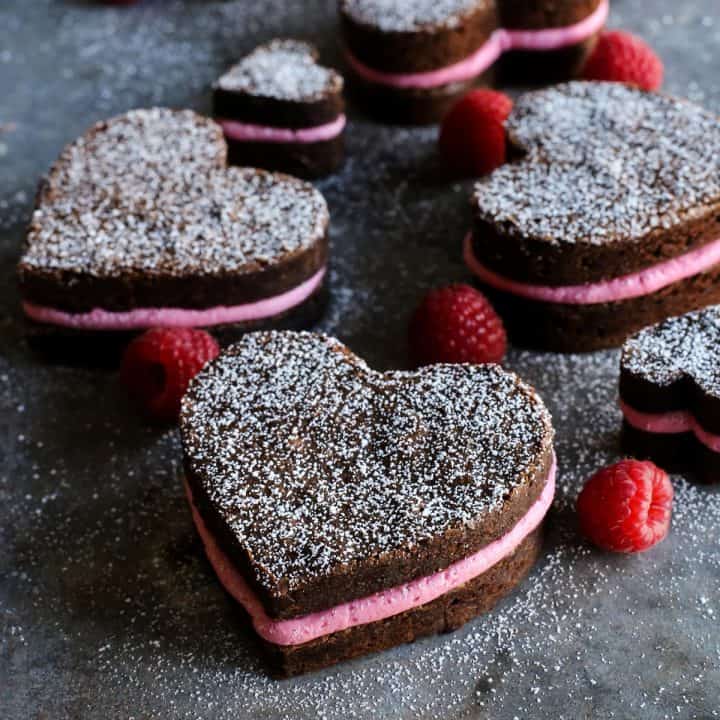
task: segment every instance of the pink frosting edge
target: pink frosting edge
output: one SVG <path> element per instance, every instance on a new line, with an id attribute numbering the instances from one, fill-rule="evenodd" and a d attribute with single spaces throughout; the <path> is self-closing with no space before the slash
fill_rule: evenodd
<path id="1" fill-rule="evenodd" d="M 221 583 L 232 597 L 242 605 L 251 618 L 255 630 L 262 639 L 277 645 L 297 645 L 356 626 L 382 620 L 427 603 L 475 578 L 512 553 L 532 531 L 539 526 L 551 506 L 555 491 L 556 461 L 554 455 L 546 484 L 540 496 L 528 511 L 508 533 L 475 553 L 434 574 L 322 611 L 289 620 L 274 620 L 268 617 L 259 599 L 229 558 L 223 553 L 195 507 L 189 486 L 185 486 L 194 522 L 201 538 L 208 558 Z"/>
<path id="2" fill-rule="evenodd" d="M 430 88 L 468 80 L 478 76 L 490 67 L 507 50 L 553 50 L 575 44 L 588 38 L 603 27 L 609 15 L 609 0 L 603 0 L 595 11 L 581 21 L 570 26 L 540 30 L 515 30 L 497 29 L 491 36 L 477 51 L 467 58 L 455 64 L 433 71 L 418 73 L 385 73 L 366 66 L 346 50 L 348 62 L 358 75 L 371 82 L 398 88 Z"/>
<path id="3" fill-rule="evenodd" d="M 464 242 L 464 259 L 468 268 L 484 282 L 494 288 L 518 296 L 540 301 L 567 304 L 595 304 L 619 301 L 645 296 L 677 282 L 705 271 L 720 262 L 720 238 L 689 252 L 634 273 L 604 281 L 572 286 L 551 286 L 533 285 L 512 280 L 496 273 L 482 265 L 475 256 L 472 249 L 472 233 L 468 233 Z"/>
<path id="4" fill-rule="evenodd" d="M 671 411 L 663 413 L 647 413 L 637 410 L 620 399 L 620 407 L 626 421 L 633 427 L 644 432 L 662 434 L 680 434 L 692 432 L 700 442 L 714 452 L 720 453 L 720 435 L 710 433 L 703 429 L 690 411 Z"/>
<path id="5" fill-rule="evenodd" d="M 332 122 L 308 128 L 295 129 L 244 123 L 229 119 L 221 118 L 215 118 L 223 129 L 225 136 L 231 140 L 248 142 L 289 143 L 305 144 L 330 140 L 340 135 L 346 126 L 346 116 L 342 114 Z"/>
<path id="6" fill-rule="evenodd" d="M 156 326 L 171 327 L 207 327 L 215 325 L 265 319 L 289 310 L 309 298 L 321 285 L 327 269 L 322 268 L 310 278 L 287 292 L 250 303 L 233 306 L 220 306 L 204 309 L 162 308 L 139 308 L 122 312 L 113 312 L 98 308 L 85 313 L 71 313 L 49 307 L 39 306 L 27 301 L 23 302 L 23 310 L 28 317 L 37 322 L 82 330 L 107 330 L 118 331 L 143 329 Z"/>

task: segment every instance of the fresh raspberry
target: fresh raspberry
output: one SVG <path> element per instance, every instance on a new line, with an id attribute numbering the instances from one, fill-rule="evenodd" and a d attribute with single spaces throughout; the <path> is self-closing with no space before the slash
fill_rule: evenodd
<path id="1" fill-rule="evenodd" d="M 608 31 L 601 34 L 593 51 L 587 60 L 581 74 L 587 80 L 613 81 L 628 83 L 649 91 L 657 90 L 663 83 L 664 70 L 662 62 L 653 49 L 637 36 L 621 31 Z"/>
<path id="2" fill-rule="evenodd" d="M 121 379 L 133 398 L 151 419 L 163 422 L 172 422 L 178 418 L 181 399 L 190 381 L 208 361 L 215 358 L 219 352 L 218 344 L 212 336 L 201 330 L 185 328 L 155 328 L 147 331 L 131 341 L 124 354 L 120 372 Z"/>
<path id="3" fill-rule="evenodd" d="M 440 154 L 452 171 L 460 175 L 475 176 L 487 174 L 504 163 L 506 158 L 506 140 L 504 124 L 512 109 L 513 102 L 505 93 L 483 89 L 470 92 L 455 104 L 443 119 L 439 136 L 439 146 Z"/>
<path id="4" fill-rule="evenodd" d="M 647 550 L 666 537 L 669 529 L 672 511 L 673 489 L 667 474 L 651 462 L 627 459 L 599 471 L 586 483 L 577 500 L 577 510 L 582 531 L 593 543 L 606 550 L 629 553 Z"/>
<path id="5" fill-rule="evenodd" d="M 457 284 L 432 290 L 426 295 L 412 317 L 409 329 L 409 341 L 412 360 L 418 365 L 437 363 L 500 363 L 505 355 L 507 342 L 505 329 L 500 318 L 483 294 L 468 285 Z"/>

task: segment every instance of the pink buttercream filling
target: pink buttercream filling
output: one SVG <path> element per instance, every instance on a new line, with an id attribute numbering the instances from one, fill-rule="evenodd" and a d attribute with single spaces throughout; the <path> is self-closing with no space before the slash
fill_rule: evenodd
<path id="1" fill-rule="evenodd" d="M 253 142 L 284 143 L 296 143 L 305 144 L 330 140 L 340 135 L 346 126 L 346 116 L 342 113 L 338 118 L 329 123 L 313 127 L 296 129 L 249 124 L 227 119 L 216 119 L 223 129 L 225 136 L 231 140 Z"/>
<path id="2" fill-rule="evenodd" d="M 431 71 L 418 73 L 385 73 L 366 66 L 347 51 L 348 61 L 356 73 L 370 82 L 400 88 L 431 88 L 457 82 L 467 81 L 480 75 L 492 65 L 505 52 L 511 50 L 553 50 L 581 42 L 594 34 L 604 26 L 609 13 L 609 0 L 603 0 L 596 10 L 584 20 L 570 26 L 540 30 L 517 30 L 497 29 L 491 36 L 473 55 L 453 65 Z"/>
<path id="3" fill-rule="evenodd" d="M 301 617 L 287 620 L 274 620 L 268 617 L 259 599 L 229 558 L 221 550 L 196 509 L 188 485 L 186 488 L 194 522 L 202 539 L 207 556 L 222 585 L 244 608 L 250 616 L 256 633 L 265 640 L 278 645 L 296 645 L 352 627 L 385 619 L 429 602 L 475 578 L 512 553 L 532 531 L 537 528 L 545 516 L 552 502 L 555 488 L 556 464 L 554 457 L 547 481 L 539 498 L 513 528 L 503 536 L 475 553 L 453 564 L 441 571 L 369 596 Z"/>
<path id="4" fill-rule="evenodd" d="M 696 275 L 709 269 L 720 262 L 720 238 L 687 253 L 631 274 L 598 282 L 572 286 L 546 286 L 523 283 L 502 276 L 483 266 L 474 255 L 472 247 L 472 234 L 467 234 L 464 243 L 464 256 L 467 267 L 486 284 L 499 290 L 530 299 L 547 302 L 569 304 L 594 304 L 626 300 L 647 295 L 687 278 Z"/>
<path id="5" fill-rule="evenodd" d="M 31 319 L 38 322 L 82 330 L 105 330 L 118 331 L 143 329 L 156 326 L 171 327 L 205 327 L 229 323 L 235 323 L 265 319 L 289 310 L 309 298 L 320 286 L 326 271 L 323 267 L 309 279 L 298 286 L 284 293 L 253 302 L 234 306 L 220 306 L 204 309 L 162 308 L 137 308 L 129 311 L 113 312 L 98 308 L 84 313 L 71 313 L 53 308 L 40 306 L 27 302 L 23 303 L 24 312 Z"/>
<path id="6" fill-rule="evenodd" d="M 720 435 L 710 433 L 703 429 L 692 414 L 688 411 L 671 411 L 663 413 L 645 413 L 635 409 L 620 400 L 620 406 L 624 417 L 628 424 L 635 428 L 648 433 L 669 434 L 679 434 L 692 432 L 699 441 L 713 451 L 720 453 Z"/>

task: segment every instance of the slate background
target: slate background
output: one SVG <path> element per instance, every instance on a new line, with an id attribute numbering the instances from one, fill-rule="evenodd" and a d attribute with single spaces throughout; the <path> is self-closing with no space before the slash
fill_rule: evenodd
<path id="1" fill-rule="evenodd" d="M 208 84 L 243 52 L 279 33 L 318 41 L 327 61 L 337 60 L 333 0 L 151 1 L 125 9 L 59 0 L 3 0 L 0 10 L 0 536 L 0 717 L 5 719 L 288 718 L 717 718 L 720 693 L 720 494 L 673 477 L 677 493 L 672 535 L 646 555 L 619 558 L 591 551 L 576 535 L 572 504 L 583 479 L 598 466 L 618 457 L 617 352 L 568 357 L 512 350 L 507 364 L 537 385 L 555 415 L 561 471 L 560 486 L 549 529 L 546 555 L 521 589 L 495 612 L 450 636 L 434 638 L 282 684 L 268 679 L 235 609 L 214 580 L 192 528 L 177 478 L 179 455 L 176 433 L 146 429 L 135 417 L 112 374 L 42 366 L 24 347 L 13 274 L 37 178 L 64 145 L 96 120 L 133 107 L 160 104 L 208 109 Z M 348 133 L 349 159 L 342 173 L 319 184 L 331 205 L 334 244 L 333 301 L 321 328 L 338 336 L 377 367 L 401 367 L 405 361 L 404 333 L 410 310 L 426 287 L 465 277 L 458 246 L 468 223 L 468 184 L 442 182 L 434 152 L 435 130 L 380 127 L 353 113 Z M 667 67 L 666 89 L 720 110 L 720 13 L 716 0 L 614 0 L 611 24 L 640 32 L 661 52 Z"/>

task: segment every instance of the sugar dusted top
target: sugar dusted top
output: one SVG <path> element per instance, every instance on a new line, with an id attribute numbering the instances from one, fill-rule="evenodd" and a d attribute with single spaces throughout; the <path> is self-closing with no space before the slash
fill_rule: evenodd
<path id="1" fill-rule="evenodd" d="M 363 561 L 391 550 L 408 550 L 451 527 L 470 526 L 489 511 L 500 508 L 514 488 L 528 482 L 539 471 L 553 441 L 548 413 L 533 389 L 497 366 L 435 366 L 412 373 L 372 371 L 336 340 L 311 333 L 274 333 L 250 334 L 224 354 L 195 380 L 182 406 L 181 432 L 188 465 L 241 545 L 250 553 L 268 583 L 287 580 L 291 589 L 310 576 L 323 576 L 339 565 Z"/>
<path id="2" fill-rule="evenodd" d="M 341 0 L 341 9 L 344 14 L 356 22 L 372 26 L 386 32 L 411 32 L 431 28 L 456 28 L 469 13 L 492 5 L 492 0 Z"/>
<path id="3" fill-rule="evenodd" d="M 720 398 L 720 306 L 716 305 L 678 317 L 668 319 L 656 325 L 646 328 L 624 343 L 621 362 L 623 371 L 639 376 L 656 385 L 668 386 L 685 377 L 691 377 L 702 391 L 716 398 Z"/>
<path id="4" fill-rule="evenodd" d="M 299 41 L 287 39 L 277 39 L 257 48 L 232 68 L 218 80 L 217 86 L 225 91 L 244 92 L 255 95 L 281 100 L 305 102 L 319 99 L 329 93 L 341 92 L 343 85 L 343 79 L 336 71 L 319 65 L 317 61 L 317 51 L 312 45 Z"/>
<path id="5" fill-rule="evenodd" d="M 330 219 L 324 198 L 312 185 L 290 177 L 254 169 L 225 167 L 226 146 L 219 125 L 192 112 L 156 109 L 134 111 L 98 125 L 65 149 L 49 173 L 30 225 L 20 267 L 51 272 L 83 273 L 102 278 L 148 271 L 162 274 L 251 272 L 323 240 Z"/>
<path id="6" fill-rule="evenodd" d="M 670 228 L 720 204 L 720 122 L 716 116 L 689 102 L 643 91 L 615 83 L 592 83 L 574 82 L 524 95 L 518 100 L 506 126 L 510 138 L 526 155 L 520 160 L 505 165 L 476 184 L 472 203 L 478 219 L 498 225 L 507 235 L 521 235 L 555 243 L 584 243 L 597 244 L 642 238 L 653 230 Z"/>

